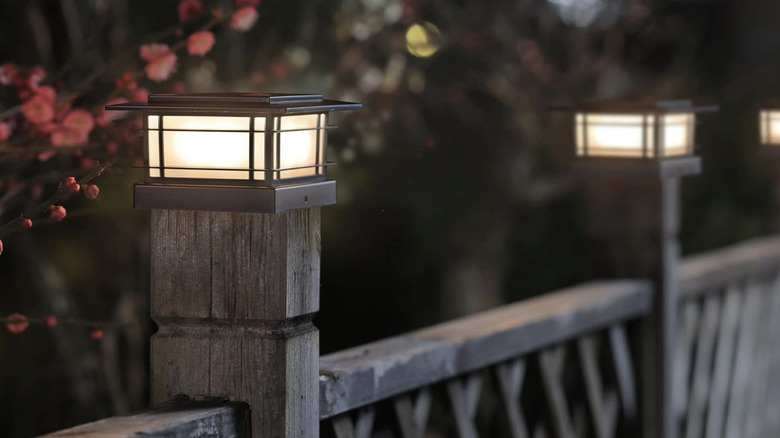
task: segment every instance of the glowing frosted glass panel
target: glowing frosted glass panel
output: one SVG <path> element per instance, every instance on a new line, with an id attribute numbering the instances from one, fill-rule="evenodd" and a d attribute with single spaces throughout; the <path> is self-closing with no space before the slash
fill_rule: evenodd
<path id="1" fill-rule="evenodd" d="M 163 131 L 165 173 L 165 177 L 182 178 L 244 179 L 248 179 L 249 171 L 223 170 L 200 170 L 204 169 L 249 169 L 249 132 L 217 132 Z M 167 127 L 167 117 L 163 125 Z M 169 169 L 178 167 L 188 169 Z"/>
<path id="2" fill-rule="evenodd" d="M 160 164 L 159 159 L 159 131 L 155 130 L 147 130 L 147 137 L 148 150 L 149 176 L 152 177 L 160 177 L 160 172 L 159 168 Z"/>
<path id="3" fill-rule="evenodd" d="M 592 156 L 639 157 L 643 155 L 644 128 L 642 115 L 587 114 L 586 118 L 587 130 L 586 138 L 587 144 L 587 155 Z"/>
<path id="4" fill-rule="evenodd" d="M 769 145 L 780 145 L 780 111 L 761 111 L 761 132 L 762 144 Z"/>
<path id="5" fill-rule="evenodd" d="M 646 138 L 647 152 L 648 157 L 655 157 L 655 116 L 649 115 L 651 116 L 646 116 L 646 120 L 647 124 L 645 134 Z"/>
<path id="6" fill-rule="evenodd" d="M 315 166 L 317 162 L 317 132 L 318 115 L 285 116 L 280 118 L 280 131 L 279 138 L 280 146 L 279 169 L 307 166 Z M 285 171 L 280 171 L 280 179 L 308 176 L 316 175 L 316 167 L 305 168 Z"/>
<path id="7" fill-rule="evenodd" d="M 688 154 L 692 147 L 692 128 L 693 114 L 670 114 L 663 116 L 663 156 L 675 156 Z"/>
<path id="8" fill-rule="evenodd" d="M 148 116 L 148 121 L 147 123 L 148 129 L 159 129 L 159 116 L 155 115 L 152 115 Z"/>
<path id="9" fill-rule="evenodd" d="M 241 131 L 248 131 L 250 121 L 249 117 L 223 117 L 201 116 L 165 116 L 163 121 L 165 130 L 171 129 L 180 130 L 218 130 Z"/>

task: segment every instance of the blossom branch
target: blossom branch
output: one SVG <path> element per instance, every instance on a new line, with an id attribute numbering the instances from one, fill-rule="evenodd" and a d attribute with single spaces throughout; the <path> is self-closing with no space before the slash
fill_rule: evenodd
<path id="1" fill-rule="evenodd" d="M 24 220 L 34 217 L 47 211 L 52 206 L 70 197 L 73 192 L 67 187 L 63 187 L 52 196 L 37 206 L 25 212 L 15 219 L 1 226 L 0 227 L 0 237 L 9 232 L 14 228 L 21 225 Z M 88 182 L 100 175 L 107 169 L 114 165 L 118 160 L 118 158 L 113 158 L 105 163 L 101 164 L 96 163 L 96 166 L 84 177 L 77 181 L 78 185 L 83 186 Z"/>

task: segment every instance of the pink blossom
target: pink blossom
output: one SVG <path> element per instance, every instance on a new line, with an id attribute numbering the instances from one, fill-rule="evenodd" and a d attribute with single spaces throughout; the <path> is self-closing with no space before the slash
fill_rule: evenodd
<path id="1" fill-rule="evenodd" d="M 80 190 L 80 186 L 74 177 L 71 176 L 64 179 L 60 184 L 59 189 L 62 190 L 67 190 L 72 193 L 76 193 Z"/>
<path id="2" fill-rule="evenodd" d="M 12 131 L 11 127 L 8 123 L 2 122 L 0 122 L 0 142 L 7 140 L 10 136 Z"/>
<path id="3" fill-rule="evenodd" d="M 94 168 L 95 162 L 91 158 L 87 157 L 83 157 L 80 164 L 82 169 L 86 170 L 90 170 Z"/>
<path id="4" fill-rule="evenodd" d="M 181 22 L 186 22 L 190 20 L 202 12 L 202 5 L 200 0 L 182 0 L 178 6 L 178 17 Z"/>
<path id="5" fill-rule="evenodd" d="M 27 218 L 23 218 L 21 222 L 21 227 L 24 229 L 28 229 L 32 227 L 33 223 L 32 223 L 31 219 Z"/>
<path id="6" fill-rule="evenodd" d="M 202 56 L 209 52 L 215 43 L 215 38 L 213 33 L 206 30 L 196 32 L 189 36 L 187 43 L 188 51 L 190 55 L 197 55 Z"/>
<path id="7" fill-rule="evenodd" d="M 59 147 L 66 146 L 75 146 L 87 143 L 88 139 L 88 134 L 83 132 L 68 128 L 63 127 L 51 133 L 50 140 L 53 146 Z"/>
<path id="8" fill-rule="evenodd" d="M 56 316 L 50 314 L 44 316 L 44 322 L 48 327 L 53 328 L 57 326 L 58 322 Z"/>
<path id="9" fill-rule="evenodd" d="M 29 323 L 27 318 L 25 315 L 18 313 L 13 313 L 7 317 L 6 326 L 9 332 L 16 334 L 22 333 L 29 327 Z"/>
<path id="10" fill-rule="evenodd" d="M 55 155 L 55 152 L 49 150 L 47 151 L 39 152 L 36 156 L 37 159 L 42 162 L 48 161 L 51 157 Z"/>
<path id="11" fill-rule="evenodd" d="M 98 196 L 100 191 L 98 186 L 93 184 L 86 184 L 88 185 L 84 185 L 84 187 L 85 197 L 90 200 L 95 200 Z"/>
<path id="12" fill-rule="evenodd" d="M 159 82 L 166 80 L 175 69 L 175 65 L 177 58 L 175 53 L 171 52 L 170 47 L 164 44 L 152 44 L 141 46 L 139 54 L 142 59 L 148 62 L 145 68 L 146 75 L 150 79 Z"/>
<path id="13" fill-rule="evenodd" d="M 131 100 L 134 102 L 143 102 L 148 100 L 149 92 L 147 89 L 143 88 L 138 88 L 140 89 L 135 90 L 131 96 Z"/>
<path id="14" fill-rule="evenodd" d="M 26 85 L 32 90 L 39 88 L 39 83 L 45 78 L 46 74 L 44 69 L 40 66 L 35 66 L 28 71 L 27 83 Z"/>
<path id="15" fill-rule="evenodd" d="M 171 74 L 175 69 L 177 57 L 174 52 L 170 52 L 164 55 L 163 55 L 148 63 L 145 69 L 146 74 L 149 79 L 157 82 L 161 82 L 168 79 Z"/>
<path id="16" fill-rule="evenodd" d="M 231 17 L 230 23 L 230 27 L 235 30 L 243 32 L 247 31 L 252 28 L 258 19 L 259 15 L 255 8 L 251 6 L 246 6 L 235 11 Z"/>
<path id="17" fill-rule="evenodd" d="M 37 124 L 45 123 L 51 121 L 54 117 L 54 107 L 53 102 L 43 95 L 38 93 L 36 93 L 22 105 L 21 110 L 26 119 L 32 123 Z"/>
<path id="18" fill-rule="evenodd" d="M 171 52 L 170 47 L 165 44 L 160 44 L 152 43 L 147 45 L 142 45 L 139 50 L 139 55 L 141 59 L 145 61 L 150 62 Z"/>
<path id="19" fill-rule="evenodd" d="M 53 122 L 47 122 L 41 124 L 35 125 L 35 131 L 40 134 L 45 135 L 49 135 L 58 130 L 62 129 L 62 126 L 60 124 Z"/>
<path id="20" fill-rule="evenodd" d="M 235 6 L 236 8 L 240 8 L 246 6 L 250 6 L 255 7 L 259 5 L 261 1 L 262 0 L 235 0 Z"/>
<path id="21" fill-rule="evenodd" d="M 108 111 L 102 108 L 95 118 L 95 123 L 99 126 L 106 126 L 111 122 L 120 118 L 126 116 L 127 112 L 123 111 Z M 108 100 L 105 105 L 112 105 L 124 103 L 128 103 L 127 99 L 120 97 L 119 97 Z"/>
<path id="22" fill-rule="evenodd" d="M 41 86 L 36 89 L 35 92 L 36 95 L 41 95 L 51 103 L 54 104 L 56 100 L 56 91 L 53 87 L 49 86 Z"/>
<path id="23" fill-rule="evenodd" d="M 63 220 L 66 216 L 67 213 L 65 208 L 62 206 L 57 205 L 53 205 L 49 208 L 50 210 L 50 217 L 54 220 L 58 222 Z"/>
<path id="24" fill-rule="evenodd" d="M 0 241 L 0 255 L 2 254 L 3 250 L 3 243 L 1 239 Z"/>
<path id="25" fill-rule="evenodd" d="M 98 340 L 103 338 L 104 334 L 103 330 L 102 330 L 98 328 L 94 328 L 90 333 L 90 338 L 93 340 Z"/>
<path id="26" fill-rule="evenodd" d="M 88 112 L 82 109 L 74 109 L 67 114 L 61 124 L 66 128 L 83 133 L 83 134 L 88 135 L 94 127 L 95 122 L 93 116 Z"/>
<path id="27" fill-rule="evenodd" d="M 110 154 L 114 154 L 118 151 L 119 147 L 118 143 L 115 141 L 108 141 L 105 146 L 105 150 Z"/>
<path id="28" fill-rule="evenodd" d="M 171 90 L 172 93 L 185 93 L 186 91 L 186 87 L 183 81 L 177 81 L 173 83 Z"/>
<path id="29" fill-rule="evenodd" d="M 11 85 L 15 81 L 18 74 L 17 68 L 12 64 L 6 62 L 0 66 L 0 84 L 6 86 Z"/>

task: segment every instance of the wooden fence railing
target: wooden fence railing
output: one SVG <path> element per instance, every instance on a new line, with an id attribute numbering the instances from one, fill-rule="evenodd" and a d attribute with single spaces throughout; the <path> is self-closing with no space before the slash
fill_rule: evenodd
<path id="1" fill-rule="evenodd" d="M 629 325 L 651 314 L 652 285 L 645 280 L 616 280 L 584 284 L 397 336 L 320 357 L 319 406 L 322 434 L 342 438 L 452 436 L 471 437 L 593 437 L 636 436 L 642 427 L 637 405 L 642 388 L 636 386 L 643 369 L 635 367 L 638 336 L 628 336 Z M 780 426 L 780 301 L 780 236 L 747 242 L 682 260 L 679 270 L 679 322 L 674 355 L 675 365 L 674 405 L 682 437 L 775 437 Z M 209 401 L 216 405 L 186 405 L 125 417 L 117 417 L 63 431 L 52 436 L 93 436 L 121 431 L 110 436 L 245 436 L 249 427 L 246 404 Z M 494 397 L 483 396 L 492 390 Z"/>
<path id="2" fill-rule="evenodd" d="M 583 416 L 590 413 L 590 422 L 601 437 L 614 437 L 620 411 L 630 418 L 636 414 L 636 395 L 633 366 L 625 329 L 625 323 L 650 312 L 651 285 L 643 281 L 617 281 L 585 284 L 412 332 L 320 357 L 320 418 L 331 422 L 338 438 L 369 438 L 382 427 L 398 430 L 404 438 L 420 438 L 424 436 L 436 389 L 441 389 L 448 402 L 439 407 L 440 412 L 452 420 L 442 422 L 453 426 L 462 438 L 477 437 L 476 412 L 487 373 L 494 375 L 501 406 L 501 410 L 512 437 L 575 436 L 575 431 L 587 426 Z M 532 363 L 538 368 L 548 409 L 547 421 L 526 421 L 520 397 L 526 374 Z M 564 370 L 570 348 L 575 347 L 580 381 L 585 390 L 578 393 L 586 400 L 566 400 L 571 378 Z M 600 352 L 602 338 L 607 339 L 610 353 L 609 367 Z M 374 425 L 382 408 L 394 418 L 379 426 Z M 540 411 L 535 402 L 531 410 Z M 605 385 L 606 379 L 615 385 Z"/>
<path id="3" fill-rule="evenodd" d="M 780 237 L 752 241 L 686 259 L 680 266 L 680 306 L 676 358 L 676 408 L 681 424 L 681 437 L 691 438 L 708 437 L 774 437 L 780 427 L 780 313 Z"/>

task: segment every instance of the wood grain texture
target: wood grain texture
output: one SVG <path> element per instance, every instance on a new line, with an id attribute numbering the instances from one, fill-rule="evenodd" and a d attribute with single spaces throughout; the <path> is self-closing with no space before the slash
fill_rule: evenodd
<path id="1" fill-rule="evenodd" d="M 620 322 L 647 314 L 650 306 L 650 285 L 642 281 L 614 281 L 589 283 L 437 325 L 428 328 L 337 352 L 320 358 L 320 418 L 326 418 L 397 395 L 500 363 Z"/>
<path id="2" fill-rule="evenodd" d="M 249 409 L 247 403 L 203 402 L 193 402 L 176 407 L 170 406 L 155 408 L 136 414 L 109 418 L 52 433 L 44 436 L 50 438 L 96 438 L 100 437 L 127 438 L 143 436 L 150 437 L 169 437 L 173 438 L 196 437 L 244 438 L 249 436 Z"/>
<path id="3" fill-rule="evenodd" d="M 255 437 L 314 437 L 319 433 L 317 380 L 319 347 L 318 333 L 310 320 L 319 307 L 320 235 L 320 214 L 317 208 L 277 214 L 152 210 L 152 317 L 160 326 L 151 343 L 151 389 L 153 401 L 162 401 L 178 393 L 225 397 L 248 402 L 251 407 L 252 429 Z"/>

